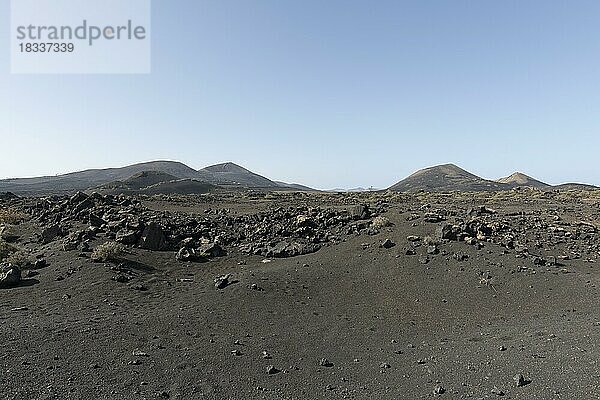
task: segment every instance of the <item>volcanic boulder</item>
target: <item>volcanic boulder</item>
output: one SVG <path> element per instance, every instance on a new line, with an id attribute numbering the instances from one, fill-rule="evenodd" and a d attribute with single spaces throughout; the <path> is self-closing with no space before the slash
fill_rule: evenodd
<path id="1" fill-rule="evenodd" d="M 41 234 L 42 241 L 44 244 L 48 244 L 54 240 L 58 237 L 63 235 L 63 232 L 61 228 L 58 224 L 54 224 L 54 225 L 48 227 L 43 230 Z"/>
<path id="2" fill-rule="evenodd" d="M 7 288 L 17 286 L 21 281 L 21 272 L 18 267 L 8 264 L 1 269 L 0 276 L 0 288 Z"/>
<path id="3" fill-rule="evenodd" d="M 437 227 L 435 235 L 437 239 L 442 240 L 456 240 L 457 235 L 455 231 L 454 230 L 452 225 L 447 223 L 444 223 Z"/>
<path id="4" fill-rule="evenodd" d="M 352 207 L 348 209 L 348 211 L 351 218 L 355 220 L 362 220 L 367 219 L 369 218 L 371 214 L 368 206 L 366 205 L 357 205 Z"/>
<path id="5" fill-rule="evenodd" d="M 139 241 L 139 246 L 144 249 L 157 251 L 162 250 L 166 247 L 166 239 L 162 229 L 158 224 L 154 223 L 150 223 L 143 231 L 141 237 Z"/>

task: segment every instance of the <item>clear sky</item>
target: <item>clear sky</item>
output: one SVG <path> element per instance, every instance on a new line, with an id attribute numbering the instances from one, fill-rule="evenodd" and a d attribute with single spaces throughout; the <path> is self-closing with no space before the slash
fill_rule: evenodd
<path id="1" fill-rule="evenodd" d="M 62 173 L 89 168 L 116 166 L 156 159 L 176 159 L 196 168 L 230 160 L 271 178 L 323 188 L 367 186 L 387 187 L 421 167 L 451 162 L 485 178 L 498 178 L 518 170 L 550 183 L 577 181 L 600 184 L 600 1 L 509 0 L 505 1 L 418 0 L 405 1 L 301 0 L 153 0 L 151 75 L 11 75 L 9 55 L 9 1 L 0 2 L 0 91 L 0 178 Z"/>

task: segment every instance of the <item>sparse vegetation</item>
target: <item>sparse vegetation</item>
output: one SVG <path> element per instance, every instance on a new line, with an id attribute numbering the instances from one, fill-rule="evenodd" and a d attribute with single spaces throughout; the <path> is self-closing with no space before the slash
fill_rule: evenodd
<path id="1" fill-rule="evenodd" d="M 14 208 L 0 208 L 0 223 L 5 224 L 16 225 L 26 220 L 29 216 L 25 213 L 21 211 Z"/>
<path id="2" fill-rule="evenodd" d="M 20 267 L 24 267 L 31 263 L 30 257 L 29 257 L 28 253 L 22 250 L 13 249 L 16 250 L 6 258 L 5 261 L 10 264 Z"/>
<path id="3" fill-rule="evenodd" d="M 378 216 L 373 219 L 373 220 L 371 224 L 373 228 L 380 229 L 386 227 L 392 226 L 393 225 L 388 218 L 382 216 Z"/>
<path id="4" fill-rule="evenodd" d="M 493 283 L 493 279 L 489 272 L 479 272 L 479 284 L 486 287 L 490 288 L 496 292 L 496 290 Z"/>
<path id="5" fill-rule="evenodd" d="M 440 244 L 439 240 L 437 240 L 430 236 L 425 236 L 424 240 L 422 241 L 426 244 L 425 245 L 431 246 L 432 245 L 438 245 Z"/>
<path id="6" fill-rule="evenodd" d="M 91 259 L 96 262 L 107 262 L 111 261 L 116 262 L 122 260 L 126 250 L 125 246 L 119 243 L 115 242 L 107 242 L 96 247 L 92 253 Z"/>
<path id="7" fill-rule="evenodd" d="M 7 258 L 12 254 L 18 250 L 13 246 L 0 239 L 0 262 L 5 260 Z"/>
<path id="8" fill-rule="evenodd" d="M 556 332 L 563 328 L 563 320 L 555 318 L 574 303 L 590 316 L 597 308 L 595 288 L 581 282 L 595 279 L 593 262 L 598 263 L 598 195 L 528 191 L 493 193 L 316 193 L 274 192 L 267 201 L 261 191 L 214 192 L 205 197 L 161 194 L 154 197 L 120 196 L 94 196 L 84 213 L 80 211 L 80 196 L 43 198 L 43 207 L 31 207 L 32 221 L 7 228 L 3 235 L 14 268 L 3 267 L 6 322 L 31 352 L 37 352 L 65 370 L 75 359 L 53 356 L 59 352 L 87 351 L 96 336 L 134 338 L 111 341 L 111 352 L 149 361 L 153 347 L 137 340 L 147 332 L 155 332 L 156 316 L 168 327 L 186 325 L 173 336 L 177 342 L 188 331 L 207 337 L 214 333 L 216 343 L 231 343 L 232 336 L 245 342 L 234 343 L 233 360 L 239 364 L 241 351 L 261 355 L 281 369 L 276 353 L 302 358 L 295 352 L 306 336 L 323 329 L 323 314 L 343 316 L 356 301 L 373 311 L 342 322 L 359 333 L 382 329 L 396 349 L 398 343 L 412 354 L 423 353 L 418 346 L 423 341 L 438 341 L 438 331 L 450 332 L 458 338 L 436 350 L 446 372 L 452 370 L 456 359 L 487 360 L 493 347 L 481 348 L 479 333 L 500 338 L 515 320 L 520 328 L 537 333 L 541 324 Z M 291 327 L 300 330 L 292 342 L 274 346 L 239 337 L 230 327 L 251 327 L 269 324 L 270 313 L 237 312 L 243 310 L 267 309 L 290 321 L 304 316 L 307 324 Z M 320 359 L 343 360 L 349 350 L 353 356 L 371 358 L 372 343 L 357 341 L 350 343 L 348 348 L 312 352 L 299 366 L 313 371 Z M 352 368 L 369 379 L 376 375 L 393 386 L 395 362 L 386 351 L 375 354 L 374 362 L 352 363 Z M 93 330 L 94 335 L 55 335 L 56 346 L 43 346 L 47 331 L 31 329 L 28 320 L 47 327 L 60 318 L 70 330 Z M 413 322 L 410 329 L 377 317 L 415 304 L 419 311 L 400 314 Z M 94 374 L 112 374 L 105 366 L 114 356 L 94 358 L 100 368 L 84 359 L 83 369 Z M 510 363 L 515 352 L 509 336 L 490 344 Z M 518 344 L 539 350 L 540 338 L 526 334 Z M 261 367 L 237 383 L 265 379 L 269 372 Z M 485 381 L 486 371 L 476 371 L 474 380 L 485 382 L 475 390 L 489 393 L 490 380 Z M 182 355 L 175 349 L 159 354 L 172 364 Z M 207 357 L 220 358 L 225 352 L 218 346 L 208 346 Z M 282 336 L 291 335 L 286 324 L 274 324 L 273 333 Z M 429 363 L 429 356 L 417 354 L 416 369 Z M 589 334 L 590 318 L 581 318 L 582 333 Z M 555 379 L 561 380 L 560 359 L 548 369 L 557 372 Z M 79 375 L 84 385 L 94 385 L 95 376 Z M 326 293 L 327 301 L 310 301 L 315 294 Z M 419 385 L 420 377 L 404 382 L 406 387 Z M 562 288 L 559 296 L 546 296 L 558 287 Z M 222 321 L 223 329 L 213 329 L 216 320 Z M 559 341 L 543 341 L 554 349 Z M 86 397 L 84 391 L 72 393 L 74 397 Z M 38 199 L 24 199 L 22 204 L 31 204 Z M 240 399 L 236 391 L 223 393 Z M 141 314 L 152 308 L 149 319 Z M 589 387 L 592 377 L 580 385 Z M 131 367 L 121 363 L 125 373 Z M 422 396 L 433 389 L 426 386 Z"/>

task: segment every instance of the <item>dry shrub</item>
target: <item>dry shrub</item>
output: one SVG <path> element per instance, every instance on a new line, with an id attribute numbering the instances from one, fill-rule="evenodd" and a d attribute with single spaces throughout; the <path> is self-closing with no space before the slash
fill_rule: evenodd
<path id="1" fill-rule="evenodd" d="M 32 263 L 29 256 L 26 252 L 21 250 L 17 250 L 8 256 L 5 261 L 9 263 L 10 264 L 20 267 L 24 267 Z"/>
<path id="2" fill-rule="evenodd" d="M 15 247 L 0 239 L 0 261 L 3 261 L 12 254 L 18 250 Z"/>
<path id="3" fill-rule="evenodd" d="M 29 216 L 25 213 L 14 208 L 10 208 L 0 208 L 0 223 L 14 225 L 18 224 L 26 220 Z"/>
<path id="4" fill-rule="evenodd" d="M 373 220 L 371 224 L 373 228 L 380 229 L 386 227 L 392 226 L 393 225 L 388 218 L 382 216 L 378 216 L 373 219 Z"/>
<path id="5" fill-rule="evenodd" d="M 91 259 L 96 262 L 106 262 L 113 261 L 117 262 L 123 259 L 123 257 L 126 252 L 125 246 L 119 243 L 115 242 L 107 242 L 97 246 L 92 253 Z"/>
<path id="6" fill-rule="evenodd" d="M 439 241 L 430 236 L 425 236 L 424 240 L 422 241 L 426 244 L 424 245 L 439 245 L 440 243 Z"/>

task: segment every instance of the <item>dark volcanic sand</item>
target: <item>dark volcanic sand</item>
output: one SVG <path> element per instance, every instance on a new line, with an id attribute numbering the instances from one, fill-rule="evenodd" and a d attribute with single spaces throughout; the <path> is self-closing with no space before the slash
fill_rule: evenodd
<path id="1" fill-rule="evenodd" d="M 133 281 L 123 284 L 110 279 L 118 273 L 110 269 L 113 264 L 95 263 L 75 251 L 63 252 L 58 241 L 45 245 L 27 239 L 40 230 L 34 221 L 18 226 L 25 238 L 20 245 L 44 253 L 49 265 L 19 287 L 0 290 L 2 352 L 0 356 L 0 398 L 9 399 L 415 399 L 436 397 L 450 399 L 600 399 L 600 324 L 598 255 L 599 232 L 584 240 L 548 244 L 536 233 L 531 233 L 529 252 L 545 256 L 570 254 L 569 245 L 585 252 L 578 258 L 559 262 L 563 265 L 535 266 L 531 258 L 516 258 L 516 252 L 488 242 L 482 249 L 455 241 L 439 244 L 440 254 L 429 256 L 431 262 L 422 264 L 426 246 L 416 247 L 417 255 L 405 255 L 408 235 L 433 236 L 438 224 L 406 219 L 427 202 L 435 209 L 459 210 L 461 217 L 472 204 L 484 204 L 504 216 L 519 210 L 550 225 L 564 223 L 567 230 L 578 220 L 598 224 L 598 193 L 565 195 L 531 200 L 529 195 L 393 196 L 384 215 L 395 224 L 376 235 L 351 235 L 342 243 L 328 245 L 316 253 L 263 263 L 264 257 L 243 254 L 234 248 L 227 248 L 228 255 L 205 263 L 177 262 L 174 251 L 154 252 L 133 248 L 127 258 L 138 262 Z M 284 195 L 268 200 L 229 199 L 208 204 L 196 199 L 187 202 L 147 201 L 149 208 L 196 212 L 208 208 L 229 208 L 239 213 L 291 204 Z M 326 207 L 371 201 L 371 196 L 310 195 L 304 201 Z M 214 287 L 213 278 L 230 272 L 235 283 L 220 291 Z M 512 378 L 519 373 L 530 383 L 518 388 Z M 389 249 L 378 247 L 388 237 L 397 245 Z M 459 262 L 452 256 L 456 253 L 468 254 L 468 259 Z M 492 276 L 489 282 L 480 280 L 480 271 Z M 147 292 L 131 289 L 144 282 Z M 508 216 L 515 226 L 519 226 L 519 216 Z"/>

